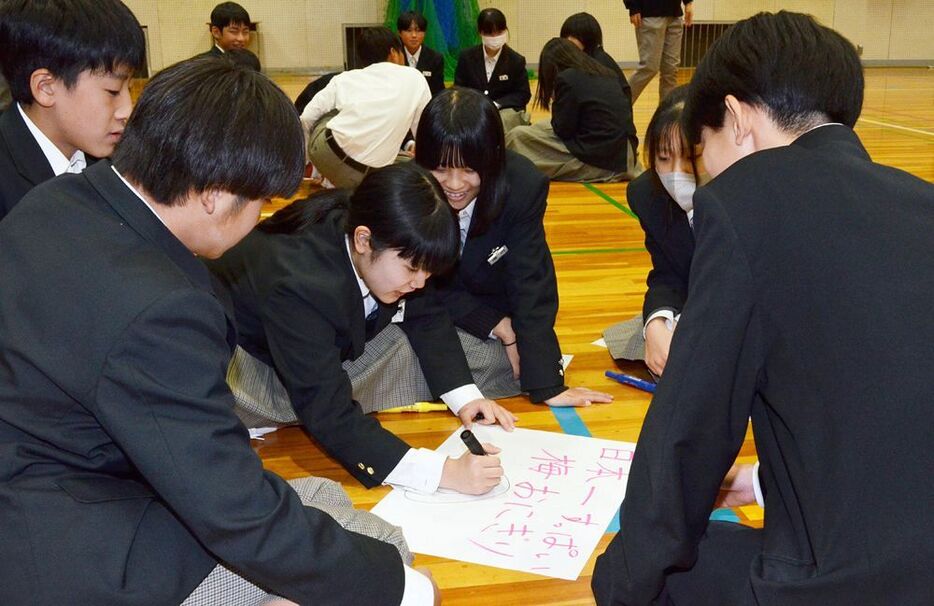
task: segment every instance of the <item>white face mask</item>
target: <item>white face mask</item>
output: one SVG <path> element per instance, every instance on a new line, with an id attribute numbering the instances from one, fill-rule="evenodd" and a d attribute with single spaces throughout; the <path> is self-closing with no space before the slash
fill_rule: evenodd
<path id="1" fill-rule="evenodd" d="M 658 175 L 661 182 L 664 188 L 675 201 L 686 213 L 690 213 L 693 209 L 693 198 L 696 188 L 695 176 L 689 173 L 675 172 Z"/>
<path id="2" fill-rule="evenodd" d="M 498 36 L 481 36 L 483 46 L 492 51 L 497 51 L 503 47 L 508 41 L 509 34 L 508 33 L 508 29 Z"/>

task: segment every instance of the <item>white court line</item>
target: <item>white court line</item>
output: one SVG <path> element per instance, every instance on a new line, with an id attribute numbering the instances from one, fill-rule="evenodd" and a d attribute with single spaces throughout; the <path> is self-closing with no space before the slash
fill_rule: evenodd
<path id="1" fill-rule="evenodd" d="M 912 128 L 902 126 L 890 123 L 870 119 L 864 118 L 859 118 L 859 121 L 884 127 L 896 129 L 928 136 L 934 137 L 934 132 Z"/>

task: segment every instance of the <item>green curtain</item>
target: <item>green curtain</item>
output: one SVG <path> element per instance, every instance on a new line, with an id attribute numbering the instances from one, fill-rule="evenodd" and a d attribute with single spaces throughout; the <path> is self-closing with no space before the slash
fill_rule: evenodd
<path id="1" fill-rule="evenodd" d="M 428 25 L 424 45 L 441 53 L 445 61 L 445 80 L 453 80 L 458 56 L 462 49 L 479 44 L 480 40 L 476 30 L 476 21 L 479 10 L 477 0 L 388 0 L 384 25 L 397 32 L 396 22 L 400 13 L 412 10 L 420 13 L 426 18 Z"/>

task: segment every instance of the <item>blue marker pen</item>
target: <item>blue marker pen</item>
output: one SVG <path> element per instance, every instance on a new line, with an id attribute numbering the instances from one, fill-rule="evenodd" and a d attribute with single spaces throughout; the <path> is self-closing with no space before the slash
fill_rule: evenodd
<path id="1" fill-rule="evenodd" d="M 656 389 L 656 384 L 624 374 L 611 371 L 606 371 L 604 375 L 623 384 L 637 388 L 650 393 L 654 393 Z"/>

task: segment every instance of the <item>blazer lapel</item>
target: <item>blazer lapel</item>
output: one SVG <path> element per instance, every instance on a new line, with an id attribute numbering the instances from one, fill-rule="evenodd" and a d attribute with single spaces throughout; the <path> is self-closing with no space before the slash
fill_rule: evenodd
<path id="1" fill-rule="evenodd" d="M 55 176 L 47 159 L 23 119 L 15 103 L 0 115 L 0 134 L 3 138 L 18 172 L 34 186 L 51 179 Z"/>

